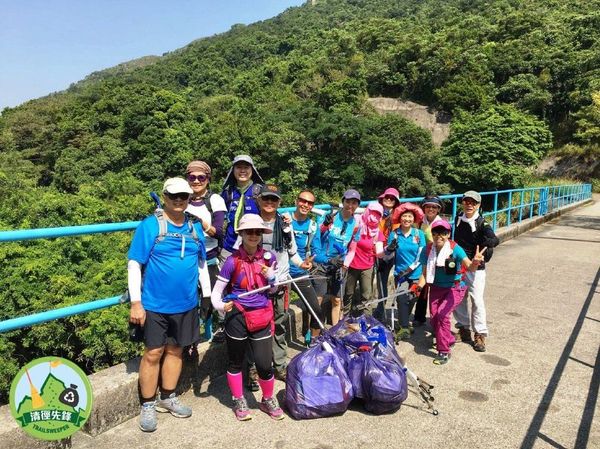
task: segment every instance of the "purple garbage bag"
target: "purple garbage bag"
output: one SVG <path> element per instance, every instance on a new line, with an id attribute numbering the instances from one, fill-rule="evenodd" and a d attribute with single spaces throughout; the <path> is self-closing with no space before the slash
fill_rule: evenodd
<path id="1" fill-rule="evenodd" d="M 395 361 L 404 367 L 404 363 L 396 350 L 395 343 L 393 334 L 385 326 L 370 315 L 362 315 L 356 318 L 350 317 L 345 317 L 330 329 L 330 334 L 344 344 L 348 354 L 348 362 L 360 347 L 364 345 L 373 345 L 373 342 L 369 340 L 369 337 L 376 337 L 378 334 L 376 330 L 384 331 L 386 345 L 380 345 L 380 351 L 377 353 L 378 357 Z M 363 322 L 367 330 L 366 333 L 361 330 Z"/>
<path id="2" fill-rule="evenodd" d="M 362 383 L 361 387 L 364 400 L 365 409 L 372 413 L 377 414 L 391 413 L 399 409 L 402 403 L 407 398 L 408 392 L 406 374 L 402 366 L 396 361 L 384 357 L 379 353 L 382 346 L 377 346 L 372 351 L 360 353 L 359 356 L 363 363 L 362 379 Z"/>
<path id="3" fill-rule="evenodd" d="M 292 416 L 297 419 L 308 419 L 325 417 L 345 412 L 353 396 L 352 386 L 344 365 L 345 351 L 335 341 L 327 336 L 319 338 L 319 344 L 294 357 L 290 362 L 287 368 L 287 374 L 285 396 L 285 404 Z"/>

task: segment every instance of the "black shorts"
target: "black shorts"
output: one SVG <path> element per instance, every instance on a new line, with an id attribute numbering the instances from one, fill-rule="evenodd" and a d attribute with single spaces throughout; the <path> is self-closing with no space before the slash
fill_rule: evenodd
<path id="1" fill-rule="evenodd" d="M 195 307 L 186 312 L 173 314 L 166 314 L 146 311 L 146 318 L 144 328 L 144 343 L 147 348 L 156 348 L 170 345 L 184 347 L 200 341 L 198 308 Z"/>
<path id="2" fill-rule="evenodd" d="M 272 334 L 270 325 L 266 326 L 265 328 L 255 332 L 249 332 L 246 325 L 246 322 L 242 313 L 235 307 L 225 315 L 225 332 L 227 336 L 235 340 L 244 340 L 248 338 L 252 340 L 260 340 L 268 338 L 271 338 Z"/>
<path id="3" fill-rule="evenodd" d="M 322 298 L 327 294 L 333 295 L 335 297 L 340 297 L 341 286 L 340 269 L 330 264 L 317 264 L 314 273 L 317 278 L 313 282 L 317 296 Z"/>

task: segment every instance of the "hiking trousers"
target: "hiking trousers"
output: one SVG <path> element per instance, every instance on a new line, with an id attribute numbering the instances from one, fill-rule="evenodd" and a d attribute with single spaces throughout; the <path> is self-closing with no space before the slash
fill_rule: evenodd
<path id="1" fill-rule="evenodd" d="M 373 290 L 372 291 L 373 268 L 362 270 L 361 269 L 349 268 L 347 273 L 345 289 L 343 301 L 343 312 L 344 316 L 348 316 L 352 309 L 352 313 L 356 316 L 360 315 L 363 312 L 357 308 L 371 299 Z M 357 303 L 354 298 L 357 284 L 358 282 L 360 286 L 360 302 Z"/>
<path id="2" fill-rule="evenodd" d="M 488 336 L 488 331 L 486 317 L 486 311 L 484 301 L 484 294 L 486 279 L 486 270 L 478 270 L 474 272 L 467 272 L 465 281 L 467 288 L 463 299 L 454 312 L 454 316 L 457 328 L 473 329 L 476 333 Z M 471 306 L 471 312 L 469 315 L 469 302 Z"/>
<path id="3" fill-rule="evenodd" d="M 450 353 L 450 346 L 456 341 L 451 331 L 451 314 L 460 302 L 464 295 L 465 288 L 456 286 L 452 287 L 441 287 L 434 285 L 430 285 L 429 291 L 430 321 L 435 334 L 437 347 L 438 352 L 446 354 Z"/>

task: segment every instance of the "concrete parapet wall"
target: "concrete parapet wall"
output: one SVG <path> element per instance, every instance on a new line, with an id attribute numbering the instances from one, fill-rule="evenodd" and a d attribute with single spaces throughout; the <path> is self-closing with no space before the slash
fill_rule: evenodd
<path id="1" fill-rule="evenodd" d="M 507 227 L 500 228 L 496 233 L 501 243 L 516 237 L 519 235 L 558 217 L 576 208 L 592 203 L 592 199 L 582 201 L 554 210 L 543 216 L 536 216 Z"/>

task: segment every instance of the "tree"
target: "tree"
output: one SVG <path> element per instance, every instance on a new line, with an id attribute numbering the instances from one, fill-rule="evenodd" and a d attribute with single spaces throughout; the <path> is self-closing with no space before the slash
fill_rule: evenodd
<path id="1" fill-rule="evenodd" d="M 453 185 L 462 187 L 489 190 L 522 186 L 529 168 L 538 161 L 552 145 L 552 136 L 546 124 L 533 116 L 519 111 L 511 105 L 493 106 L 485 111 L 473 113 L 460 113 L 452 125 L 450 137 L 443 145 L 445 168 L 444 175 Z"/>

